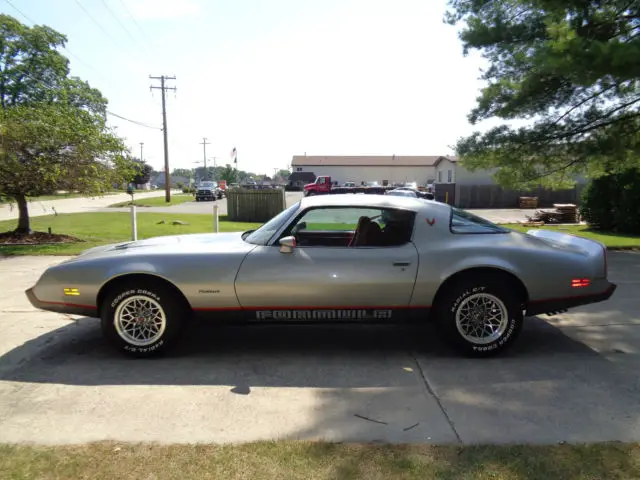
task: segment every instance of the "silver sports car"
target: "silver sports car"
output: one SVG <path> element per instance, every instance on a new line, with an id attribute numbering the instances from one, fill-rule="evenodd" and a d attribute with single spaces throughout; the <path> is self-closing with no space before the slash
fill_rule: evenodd
<path id="1" fill-rule="evenodd" d="M 435 201 L 384 195 L 343 195 L 310 196 L 287 208 L 258 229 L 239 233 L 196 234 L 160 237 L 93 248 L 76 257 L 46 270 L 34 287 L 25 292 L 32 304 L 40 309 L 100 318 L 105 337 L 121 350 L 141 357 L 155 354 L 173 346 L 192 319 L 199 317 L 240 322 L 387 322 L 436 320 L 444 336 L 463 353 L 483 357 L 503 350 L 516 340 L 526 316 L 565 311 L 569 308 L 610 299 L 617 286 L 607 280 L 607 249 L 600 243 L 557 232 L 536 229 L 524 234 L 506 229 L 463 210 Z"/>

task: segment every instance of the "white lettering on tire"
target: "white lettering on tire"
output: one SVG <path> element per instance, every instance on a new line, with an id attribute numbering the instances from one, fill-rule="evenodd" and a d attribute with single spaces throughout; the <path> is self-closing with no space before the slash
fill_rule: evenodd
<path id="1" fill-rule="evenodd" d="M 129 296 L 137 294 L 138 295 L 146 295 L 156 300 L 156 301 L 160 301 L 160 297 L 154 293 L 154 292 L 142 289 L 136 290 L 128 290 L 116 296 L 114 300 L 110 303 L 111 308 L 115 308 L 123 299 Z"/>

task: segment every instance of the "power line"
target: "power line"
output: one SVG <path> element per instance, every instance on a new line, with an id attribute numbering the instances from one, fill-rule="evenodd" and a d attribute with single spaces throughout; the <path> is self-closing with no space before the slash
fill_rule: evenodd
<path id="1" fill-rule="evenodd" d="M 24 17 L 26 19 L 32 23 L 34 24 L 37 22 L 35 22 L 31 19 L 23 12 L 10 1 L 12 0 L 5 0 L 8 4 Z"/>
<path id="2" fill-rule="evenodd" d="M 126 27 L 114 13 L 105 1 L 106 0 L 101 0 L 101 2 L 111 15 L 127 34 L 131 39 L 134 43 L 137 40 L 131 35 L 130 31 Z"/>
<path id="3" fill-rule="evenodd" d="M 126 11 L 129 15 L 129 16 L 138 29 L 142 35 L 149 39 L 145 32 L 136 20 L 132 13 L 127 6 L 124 0 L 119 0 L 122 5 Z"/>
<path id="4" fill-rule="evenodd" d="M 160 87 L 151 85 L 149 90 L 157 89 L 161 89 L 162 101 L 163 131 L 164 141 L 164 153 L 165 175 L 165 199 L 167 203 L 170 202 L 170 185 L 169 164 L 168 139 L 166 113 L 166 103 L 165 99 L 167 90 L 172 90 L 176 91 L 176 87 L 169 87 L 165 86 L 165 80 L 176 80 L 175 76 L 170 77 L 165 75 L 157 76 L 151 76 L 150 74 L 149 79 L 159 79 L 161 83 Z"/>
<path id="5" fill-rule="evenodd" d="M 102 25 L 100 22 L 98 22 L 80 2 L 79 0 L 75 0 L 76 3 L 83 11 L 92 21 L 95 24 L 102 30 L 104 34 L 110 38 L 118 47 L 122 47 L 121 46 L 109 33 Z"/>
<path id="6" fill-rule="evenodd" d="M 106 80 L 105 74 L 84 61 L 70 50 L 66 45 L 61 46 L 72 56 L 80 63 L 92 70 L 93 70 Z M 21 10 L 13 4 L 11 0 L 4 0 L 13 8 L 24 18 L 35 26 L 37 23 L 32 19 L 28 16 Z"/>
<path id="7" fill-rule="evenodd" d="M 137 121 L 129 119 L 107 110 L 107 114 L 111 115 L 134 124 L 144 127 L 157 130 L 162 130 L 162 128 L 161 127 L 153 126 Z"/>
<path id="8" fill-rule="evenodd" d="M 33 80 L 38 84 L 45 90 L 52 91 L 56 91 L 60 88 L 55 86 L 40 79 L 27 72 L 21 72 L 24 77 L 27 77 Z M 162 128 L 157 126 L 153 126 L 143 122 L 135 120 L 130 119 L 113 112 L 106 110 L 106 113 L 110 115 L 143 127 L 158 130 L 162 130 Z"/>

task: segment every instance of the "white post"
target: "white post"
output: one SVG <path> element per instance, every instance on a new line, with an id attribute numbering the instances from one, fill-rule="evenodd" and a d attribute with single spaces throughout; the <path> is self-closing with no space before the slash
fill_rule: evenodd
<path id="1" fill-rule="evenodd" d="M 213 209 L 214 230 L 214 234 L 219 232 L 219 212 L 218 214 L 219 208 L 217 202 L 214 202 Z"/>
<path id="2" fill-rule="evenodd" d="M 132 203 L 131 208 L 131 221 L 132 235 L 132 239 L 133 241 L 137 241 L 137 226 L 136 209 L 136 205 Z"/>

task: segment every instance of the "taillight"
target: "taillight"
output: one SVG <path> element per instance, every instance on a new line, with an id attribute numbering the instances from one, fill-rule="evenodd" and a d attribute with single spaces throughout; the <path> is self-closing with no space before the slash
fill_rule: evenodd
<path id="1" fill-rule="evenodd" d="M 590 280 L 585 278 L 581 279 L 572 279 L 571 284 L 571 286 L 575 288 L 579 288 L 588 287 L 590 284 Z"/>

